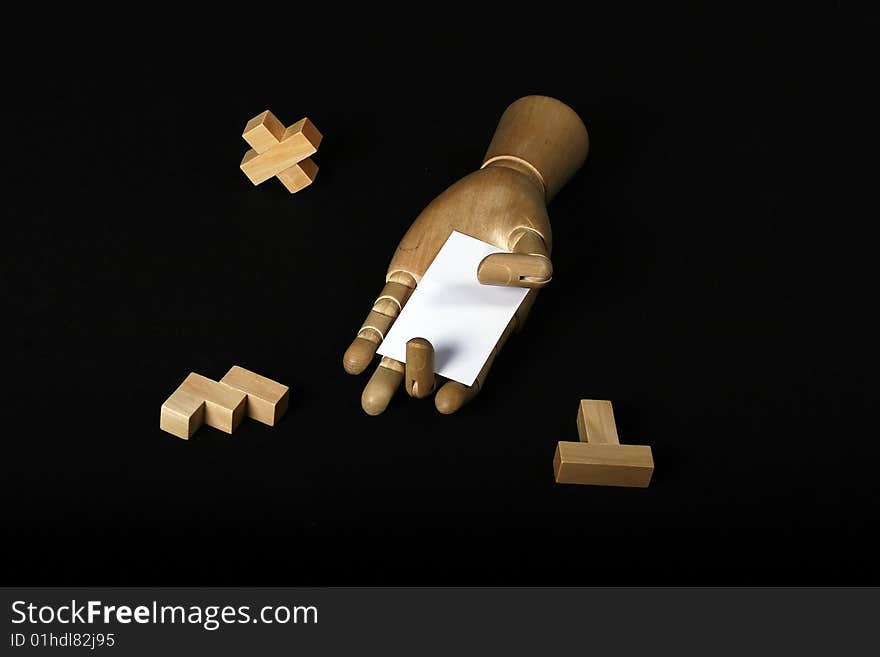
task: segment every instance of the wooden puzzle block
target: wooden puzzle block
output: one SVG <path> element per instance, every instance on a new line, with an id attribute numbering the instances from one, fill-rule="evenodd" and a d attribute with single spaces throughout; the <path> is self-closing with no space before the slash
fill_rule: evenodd
<path id="1" fill-rule="evenodd" d="M 581 400 L 578 411 L 577 423 L 580 442 L 559 441 L 553 461 L 556 483 L 564 483 L 640 487 L 648 487 L 654 468 L 651 447 L 642 445 L 620 445 L 611 402 L 606 400 Z"/>
<path id="2" fill-rule="evenodd" d="M 241 169 L 255 186 L 273 177 L 278 177 L 291 193 L 298 191 L 311 184 L 317 173 L 318 167 L 310 158 L 316 151 L 322 140 L 322 135 L 307 117 L 285 129 L 283 124 L 268 110 L 248 121 L 242 136 L 252 148 L 246 152 L 240 165 Z"/>
<path id="3" fill-rule="evenodd" d="M 160 428 L 181 438 L 189 439 L 203 423 L 231 434 L 239 424 L 245 414 L 246 393 L 224 385 L 192 372 L 162 406 L 160 416 Z"/>
<path id="4" fill-rule="evenodd" d="M 618 435 L 611 402 L 607 400 L 581 400 L 579 406 L 577 417 L 578 434 L 581 441 L 596 444 L 619 444 Z"/>
<path id="5" fill-rule="evenodd" d="M 220 384 L 230 387 L 247 395 L 246 414 L 250 417 L 265 424 L 272 426 L 285 414 L 289 404 L 289 388 L 279 383 L 238 366 L 233 366 L 221 380 Z"/>
<path id="6" fill-rule="evenodd" d="M 245 140 L 258 154 L 263 153 L 279 143 L 283 137 L 285 130 L 284 126 L 271 111 L 267 110 L 249 121 L 246 125 L 242 135 Z"/>
<path id="7" fill-rule="evenodd" d="M 306 187 L 313 182 L 317 174 L 318 168 L 311 158 L 308 158 L 296 164 L 281 172 L 276 176 L 292 194 Z"/>
<path id="8" fill-rule="evenodd" d="M 584 484 L 635 487 L 645 487 L 649 485 L 653 470 L 652 452 L 649 446 L 596 444 L 580 442 L 565 442 L 559 441 L 553 461 L 555 478 L 558 483 Z"/>
<path id="9" fill-rule="evenodd" d="M 231 434 L 245 415 L 269 425 L 274 425 L 285 413 L 289 404 L 289 388 L 281 384 L 238 366 L 233 366 L 219 383 L 192 372 L 162 406 L 160 416 L 160 429 L 187 440 L 203 423 Z"/>

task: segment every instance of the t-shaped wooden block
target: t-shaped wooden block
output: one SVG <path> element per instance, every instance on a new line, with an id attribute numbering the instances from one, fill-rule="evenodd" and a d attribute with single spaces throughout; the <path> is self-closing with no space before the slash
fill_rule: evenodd
<path id="1" fill-rule="evenodd" d="M 580 442 L 559 442 L 553 460 L 556 483 L 567 483 L 635 487 L 648 487 L 654 467 L 650 445 L 620 445 L 611 402 L 606 400 L 581 400 L 577 417 L 577 423 Z"/>
<path id="2" fill-rule="evenodd" d="M 287 128 L 271 112 L 267 110 L 249 121 L 246 125 L 242 136 L 252 148 L 245 153 L 240 168 L 255 186 L 274 176 L 278 178 L 292 194 L 313 183 L 319 167 L 308 157 L 315 153 L 322 140 L 322 135 L 307 117 Z"/>

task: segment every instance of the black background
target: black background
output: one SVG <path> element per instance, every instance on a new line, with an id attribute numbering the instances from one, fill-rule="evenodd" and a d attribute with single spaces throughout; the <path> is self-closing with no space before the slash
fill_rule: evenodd
<path id="1" fill-rule="evenodd" d="M 730 4 L 701 7 L 584 5 L 582 19 L 550 5 L 478 15 L 477 7 L 412 6 L 412 14 L 365 8 L 246 5 L 227 16 L 140 7 L 125 16 L 102 10 L 25 15 L 19 7 L 5 9 L 3 126 L 6 137 L 4 226 L 5 368 L 4 383 L 3 582 L 7 584 L 315 584 L 876 583 L 876 432 L 856 421 L 873 379 L 859 344 L 866 334 L 855 308 L 876 302 L 858 289 L 871 271 L 872 242 L 859 238 L 849 224 L 858 213 L 839 183 L 866 184 L 877 170 L 847 157 L 851 128 L 868 115 L 875 60 L 864 44 L 878 22 L 851 14 L 846 2 L 805 5 Z M 592 137 L 589 162 L 549 206 L 554 229 L 554 281 L 540 296 L 524 333 L 509 342 L 478 398 L 452 417 L 400 393 L 383 416 L 368 418 L 359 407 L 366 376 L 345 375 L 340 360 L 379 290 L 394 246 L 417 213 L 444 188 L 478 166 L 500 114 L 514 99 L 532 92 L 557 96 L 583 116 Z M 218 379 L 236 363 L 292 386 L 292 409 L 275 429 L 246 420 L 231 437 L 206 427 L 187 443 L 158 430 L 159 406 L 191 370 Z M 557 440 L 576 440 L 575 413 L 579 398 L 613 399 L 622 441 L 652 445 L 657 470 L 647 491 L 555 485 L 550 464 Z M 316 184 L 293 197 L 274 179 L 254 188 L 239 170 L 244 122 L 268 107 L 289 124 L 308 114 L 323 133 Z"/>

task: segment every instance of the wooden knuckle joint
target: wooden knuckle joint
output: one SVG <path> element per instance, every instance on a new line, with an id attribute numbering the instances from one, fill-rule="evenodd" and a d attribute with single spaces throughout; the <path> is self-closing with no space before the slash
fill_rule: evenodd
<path id="1" fill-rule="evenodd" d="M 369 313 L 360 330 L 358 335 L 362 337 L 361 333 L 367 330 L 374 331 L 383 341 L 387 332 L 390 328 L 394 321 L 395 317 L 389 316 L 373 310 Z"/>

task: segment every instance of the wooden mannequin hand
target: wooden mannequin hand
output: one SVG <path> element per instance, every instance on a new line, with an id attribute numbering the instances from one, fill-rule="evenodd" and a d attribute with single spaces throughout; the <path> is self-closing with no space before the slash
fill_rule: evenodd
<path id="1" fill-rule="evenodd" d="M 588 152 L 588 134 L 577 114 L 563 103 L 549 97 L 529 96 L 514 102 L 502 116 L 481 168 L 457 182 L 435 199 L 417 218 L 401 241 L 388 268 L 386 284 L 358 334 L 344 356 L 343 363 L 347 372 L 358 375 L 367 368 L 380 344 L 417 284 L 451 233 L 456 230 L 510 252 L 488 255 L 478 266 L 477 277 L 482 284 L 532 288 L 471 387 L 450 380 L 438 390 L 434 403 L 441 413 L 453 413 L 478 393 L 496 355 L 512 332 L 522 326 L 538 290 L 552 278 L 550 223 L 545 205 L 581 166 Z M 384 411 L 408 370 L 403 363 L 384 357 L 363 392 L 362 407 L 371 416 Z M 433 371 L 433 351 L 430 344 L 408 345 L 407 354 L 419 359 L 418 368 L 411 364 L 406 387 L 410 396 L 423 397 L 433 393 L 434 385 L 427 385 L 424 373 L 428 356 Z M 412 385 L 416 369 L 422 385 Z"/>

